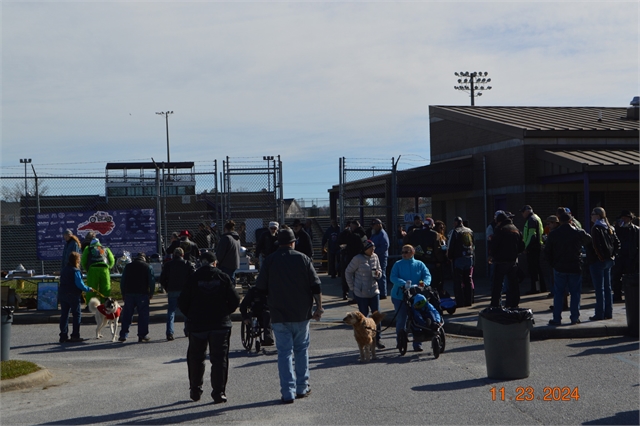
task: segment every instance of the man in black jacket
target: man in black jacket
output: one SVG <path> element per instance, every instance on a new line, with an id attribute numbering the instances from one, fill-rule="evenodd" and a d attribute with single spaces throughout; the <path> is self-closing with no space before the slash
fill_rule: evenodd
<path id="1" fill-rule="evenodd" d="M 622 276 L 625 274 L 637 274 L 639 270 L 639 253 L 640 229 L 632 222 L 635 216 L 630 210 L 623 210 L 620 215 L 615 230 L 620 241 L 620 249 L 615 261 L 614 267 L 612 269 L 612 276 L 613 302 L 622 302 Z"/>
<path id="2" fill-rule="evenodd" d="M 302 222 L 298 219 L 295 219 L 292 226 L 296 239 L 296 245 L 295 249 L 300 252 L 306 255 L 313 260 L 313 248 L 311 236 L 305 231 L 304 231 Z"/>
<path id="3" fill-rule="evenodd" d="M 211 396 L 215 404 L 227 402 L 226 391 L 226 386 L 228 374 L 228 364 L 229 342 L 232 325 L 230 316 L 239 306 L 240 298 L 229 276 L 216 267 L 217 261 L 214 252 L 204 252 L 200 258 L 202 266 L 189 278 L 186 285 L 178 299 L 178 306 L 188 319 L 189 345 L 187 355 L 188 374 L 190 385 L 190 396 L 193 401 L 198 401 L 203 393 L 202 388 L 205 369 L 205 359 L 208 346 L 211 365 L 211 379 L 212 391 Z"/>
<path id="4" fill-rule="evenodd" d="M 473 231 L 464 225 L 462 217 L 456 217 L 454 221 L 454 228 L 451 234 L 449 246 L 447 252 L 447 257 L 453 262 L 454 284 L 454 296 L 458 307 L 472 306 L 474 298 L 474 293 L 472 281 L 472 268 L 474 264 L 475 250 Z"/>
<path id="5" fill-rule="evenodd" d="M 174 340 L 174 321 L 178 298 L 182 291 L 187 280 L 194 270 L 194 268 L 192 264 L 184 260 L 184 251 L 178 247 L 173 252 L 173 257 L 171 261 L 167 262 L 164 266 L 160 277 L 160 281 L 163 288 L 168 294 L 167 322 L 166 325 L 166 336 L 168 341 Z M 186 324 L 184 332 L 186 333 Z"/>
<path id="6" fill-rule="evenodd" d="M 518 229 L 508 217 L 503 213 L 499 213 L 495 218 L 496 225 L 494 229 L 494 233 L 489 243 L 490 247 L 490 253 L 489 262 L 494 265 L 491 299 L 491 306 L 498 307 L 501 305 L 501 294 L 502 286 L 505 276 L 507 276 L 508 287 L 506 298 L 506 306 L 510 308 L 518 307 L 520 298 L 519 286 L 517 279 L 517 256 L 524 251 L 524 243 L 522 235 Z"/>
<path id="7" fill-rule="evenodd" d="M 126 265 L 123 272 L 120 283 L 122 296 L 124 301 L 124 307 L 121 314 L 121 327 L 119 341 L 124 343 L 127 339 L 133 316 L 135 308 L 138 312 L 138 342 L 149 342 L 150 338 L 148 337 L 149 325 L 149 305 L 155 290 L 155 280 L 152 267 L 146 261 L 146 255 L 143 253 L 138 253 L 131 263 Z"/>
<path id="8" fill-rule="evenodd" d="M 309 336 L 309 323 L 311 318 L 319 320 L 323 312 L 320 281 L 309 257 L 295 250 L 295 234 L 289 229 L 281 229 L 278 234 L 279 248 L 263 262 L 256 283 L 256 288 L 268 297 L 268 302 L 278 355 L 278 367 L 281 391 L 281 402 L 286 403 L 293 403 L 295 398 L 305 398 L 309 392 L 309 362 L 308 358 Z M 316 310 L 311 312 L 315 300 Z"/>
<path id="9" fill-rule="evenodd" d="M 581 247 L 591 245 L 591 237 L 584 230 L 575 228 L 571 224 L 571 217 L 565 213 L 559 216 L 560 226 L 550 233 L 545 244 L 545 254 L 554 271 L 554 302 L 553 319 L 549 321 L 549 325 L 561 325 L 563 297 L 567 288 L 571 297 L 570 304 L 570 319 L 572 325 L 580 323 L 579 315 L 582 282 L 581 267 Z"/>

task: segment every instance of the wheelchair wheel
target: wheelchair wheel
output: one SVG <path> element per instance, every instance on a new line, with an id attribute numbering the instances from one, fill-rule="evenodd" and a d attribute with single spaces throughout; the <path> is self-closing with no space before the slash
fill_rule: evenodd
<path id="1" fill-rule="evenodd" d="M 437 335 L 432 339 L 432 345 L 433 355 L 436 360 L 440 355 L 440 337 L 441 336 Z"/>
<path id="2" fill-rule="evenodd" d="M 439 334 L 440 348 L 440 353 L 442 353 L 445 351 L 446 341 L 446 336 L 445 332 L 443 328 L 440 328 Z"/>
<path id="3" fill-rule="evenodd" d="M 455 307 L 453 308 L 451 308 L 446 310 L 448 314 L 453 315 L 455 313 L 456 309 Z"/>
<path id="4" fill-rule="evenodd" d="M 244 322 L 242 322 L 241 333 L 241 339 L 243 346 L 247 351 L 251 351 L 251 350 L 253 346 L 254 338 L 252 334 L 252 326 L 247 324 Z"/>
<path id="5" fill-rule="evenodd" d="M 406 331 L 407 330 L 401 330 L 398 335 L 398 348 L 401 356 L 405 355 L 407 351 L 408 343 L 408 335 Z"/>

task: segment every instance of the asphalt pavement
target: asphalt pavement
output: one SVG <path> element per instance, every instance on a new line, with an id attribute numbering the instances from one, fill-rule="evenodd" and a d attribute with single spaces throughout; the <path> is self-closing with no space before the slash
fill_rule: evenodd
<path id="1" fill-rule="evenodd" d="M 520 307 L 533 310 L 534 323 L 530 333 L 531 340 L 560 338 L 582 338 L 616 336 L 626 335 L 628 330 L 625 303 L 613 303 L 613 319 L 592 322 L 588 318 L 594 314 L 595 294 L 592 287 L 583 286 L 580 314 L 581 324 L 570 325 L 569 312 L 563 312 L 562 326 L 549 326 L 548 323 L 552 318 L 550 307 L 553 303 L 553 299 L 547 297 L 549 293 L 541 293 L 533 295 L 525 295 L 521 297 Z M 475 303 L 470 307 L 457 308 L 454 314 L 445 313 L 445 331 L 449 334 L 478 337 L 482 337 L 482 331 L 477 327 L 479 312 L 489 306 L 491 285 L 487 279 L 475 278 Z M 332 279 L 326 274 L 320 274 L 325 312 L 321 321 L 329 323 L 341 322 L 347 313 L 356 310 L 358 306 L 349 304 L 342 297 L 340 278 Z M 44 311 L 20 309 L 14 312 L 13 323 L 18 324 L 32 324 L 59 323 L 60 311 Z M 167 294 L 155 294 L 151 301 L 150 316 L 150 323 L 161 323 L 166 322 Z M 390 297 L 381 301 L 381 311 L 387 313 L 382 325 L 387 326 L 391 325 L 394 318 L 394 308 Z M 82 324 L 91 324 L 95 322 L 92 314 L 83 311 Z M 452 293 L 452 282 L 445 282 L 445 289 Z M 240 321 L 240 315 L 238 311 L 231 316 L 234 321 Z M 529 285 L 524 282 L 521 286 L 521 293 L 525 292 Z M 165 338 L 163 336 L 149 336 L 153 339 Z M 182 319 L 178 312 L 177 321 Z"/>

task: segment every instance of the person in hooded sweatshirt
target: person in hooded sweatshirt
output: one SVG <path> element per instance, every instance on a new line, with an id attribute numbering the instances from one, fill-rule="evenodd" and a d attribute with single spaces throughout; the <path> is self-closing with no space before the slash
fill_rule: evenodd
<path id="1" fill-rule="evenodd" d="M 234 283 L 235 278 L 235 271 L 239 268 L 240 262 L 240 236 L 235 230 L 235 222 L 231 220 L 224 225 L 224 231 L 216 248 L 216 256 L 218 260 L 218 268 L 229 276 Z"/>

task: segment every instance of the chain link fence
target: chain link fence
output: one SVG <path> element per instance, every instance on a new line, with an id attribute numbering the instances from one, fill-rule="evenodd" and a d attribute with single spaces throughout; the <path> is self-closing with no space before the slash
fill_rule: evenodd
<path id="1" fill-rule="evenodd" d="M 259 234 L 267 227 L 269 222 L 274 220 L 284 223 L 285 209 L 283 197 L 282 170 L 282 163 L 279 156 L 265 156 L 261 157 L 245 157 L 233 158 L 227 157 L 223 164 L 223 217 L 225 221 L 231 219 L 236 223 L 236 230 L 239 234 L 243 246 L 253 246 L 257 241 Z"/>
<path id="2" fill-rule="evenodd" d="M 185 230 L 196 235 L 200 222 L 209 225 L 222 219 L 221 197 L 217 180 L 217 165 L 214 161 L 212 165 L 201 167 L 197 173 L 191 163 L 171 163 L 170 166 L 187 164 L 187 168 L 167 167 L 163 164 L 140 163 L 134 166 L 130 163 L 110 163 L 103 175 L 45 176 L 0 176 L 1 214 L 0 232 L 1 238 L 0 267 L 5 271 L 13 270 L 21 265 L 37 274 L 50 274 L 60 270 L 64 243 L 62 235 L 67 226 L 67 220 L 59 220 L 59 226 L 55 231 L 59 237 L 60 260 L 44 260 L 39 246 L 45 236 L 42 226 L 42 217 L 70 218 L 79 212 L 93 212 L 92 222 L 107 220 L 116 212 L 129 212 L 133 215 L 143 212 L 152 212 L 153 220 L 146 225 L 154 227 L 149 232 L 153 234 L 152 252 L 162 253 L 163 246 L 167 246 L 171 233 Z M 84 233 L 77 228 L 72 230 L 82 241 Z M 117 251 L 113 251 L 114 257 L 122 254 Z"/>

